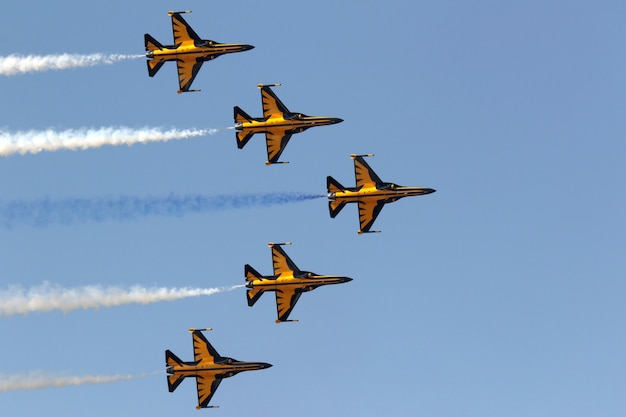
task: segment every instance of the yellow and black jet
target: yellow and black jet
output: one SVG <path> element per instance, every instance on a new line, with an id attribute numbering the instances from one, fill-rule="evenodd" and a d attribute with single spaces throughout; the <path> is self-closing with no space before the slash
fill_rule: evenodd
<path id="1" fill-rule="evenodd" d="M 144 37 L 149 77 L 153 77 L 165 62 L 175 60 L 177 63 L 179 83 L 178 93 L 201 90 L 190 90 L 191 85 L 203 63 L 214 59 L 224 54 L 246 51 L 255 48 L 251 45 L 243 44 L 227 44 L 214 41 L 201 39 L 180 14 L 192 12 L 189 10 L 176 12 L 169 11 L 168 15 L 172 18 L 174 45 L 163 45 L 147 33 Z"/>
<path id="2" fill-rule="evenodd" d="M 331 176 L 327 176 L 327 186 L 329 202 L 329 209 L 331 218 L 335 217 L 347 203 L 358 203 L 358 208 L 360 227 L 358 234 L 380 232 L 369 230 L 385 204 L 394 202 L 404 197 L 429 194 L 437 191 L 431 188 L 412 186 L 400 186 L 396 184 L 382 181 L 363 158 L 374 154 L 358 155 L 352 154 L 351 157 L 354 161 L 354 165 L 356 181 L 356 187 L 344 187 Z"/>
<path id="3" fill-rule="evenodd" d="M 197 409 L 206 408 L 215 408 L 219 406 L 208 406 L 210 401 L 222 380 L 244 371 L 258 370 L 269 368 L 271 364 L 259 362 L 243 362 L 227 357 L 220 356 L 216 350 L 202 334 L 202 330 L 212 330 L 208 329 L 191 329 L 194 353 L 194 362 L 184 362 L 169 350 L 165 351 L 167 377 L 169 392 L 173 392 L 186 377 L 196 377 L 198 401 Z"/>
<path id="4" fill-rule="evenodd" d="M 307 271 L 301 271 L 289 257 L 281 247 L 281 245 L 289 245 L 291 242 L 279 243 L 270 242 L 274 271 L 274 275 L 268 276 L 263 276 L 247 263 L 244 270 L 246 281 L 248 306 L 253 306 L 265 291 L 274 291 L 276 295 L 277 317 L 276 323 L 298 320 L 287 320 L 290 314 L 302 293 L 314 290 L 319 286 L 349 282 L 352 278 L 342 276 L 320 275 Z"/>
<path id="5" fill-rule="evenodd" d="M 268 158 L 266 165 L 277 164 L 284 164 L 289 162 L 277 161 L 293 134 L 302 132 L 312 127 L 339 123 L 344 120 L 335 117 L 321 116 L 308 116 L 301 113 L 290 112 L 270 88 L 272 86 L 280 86 L 280 84 L 267 85 L 259 84 L 262 99 L 263 117 L 259 118 L 253 118 L 236 105 L 234 109 L 234 116 L 237 144 L 239 149 L 243 148 L 255 133 L 264 133 L 266 137 L 266 143 Z"/>

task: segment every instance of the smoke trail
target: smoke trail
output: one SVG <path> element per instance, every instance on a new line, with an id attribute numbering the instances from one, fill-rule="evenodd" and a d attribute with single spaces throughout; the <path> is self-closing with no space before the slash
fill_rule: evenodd
<path id="1" fill-rule="evenodd" d="M 280 205 L 310 200 L 325 197 L 325 195 L 319 195 L 295 193 L 266 193 L 262 194 L 225 195 L 208 196 L 199 194 L 178 195 L 174 193 L 164 197 L 144 197 L 122 196 L 90 199 L 72 198 L 54 200 L 47 198 L 36 200 L 15 200 L 4 203 L 0 202 L 0 226 L 8 229 L 21 225 L 43 227 L 55 224 L 70 225 L 78 223 L 116 221 L 129 221 L 152 216 L 180 217 L 192 213 L 203 213 L 223 210 Z"/>
<path id="2" fill-rule="evenodd" d="M 136 375 L 121 375 L 97 376 L 93 375 L 75 376 L 71 376 L 47 373 L 36 371 L 27 374 L 7 375 L 0 374 L 0 392 L 4 392 L 22 390 L 33 390 L 56 387 L 62 387 L 75 386 L 87 384 L 96 384 L 109 383 L 147 377 L 151 373 L 147 373 Z"/>
<path id="3" fill-rule="evenodd" d="M 100 53 L 88 54 L 65 54 L 47 55 L 18 55 L 14 54 L 0 57 L 0 75 L 9 76 L 20 74 L 53 70 L 60 70 L 74 68 L 95 66 L 105 64 L 112 64 L 119 61 L 145 57 L 145 55 L 104 54 Z"/>
<path id="4" fill-rule="evenodd" d="M 12 286 L 5 290 L 0 290 L 0 317 L 6 317 L 19 314 L 24 315 L 34 312 L 47 312 L 59 309 L 65 313 L 78 309 L 94 309 L 132 304 L 147 304 L 165 301 L 172 301 L 190 297 L 207 296 L 244 287 L 242 285 L 220 288 L 147 288 L 139 286 L 135 286 L 128 288 L 95 285 L 73 288 L 63 288 L 47 283 L 27 290 L 18 285 Z"/>
<path id="5" fill-rule="evenodd" d="M 130 146 L 137 143 L 162 142 L 216 134 L 220 129 L 166 129 L 151 127 L 135 129 L 127 127 L 102 127 L 97 129 L 87 128 L 73 129 L 57 131 L 52 129 L 37 131 L 37 130 L 9 132 L 0 130 L 0 156 L 7 156 L 18 153 L 23 155 L 29 153 L 35 154 L 44 151 L 73 150 L 83 150 L 91 148 L 96 148 L 106 145 L 111 145 L 115 146 L 126 145 Z"/>

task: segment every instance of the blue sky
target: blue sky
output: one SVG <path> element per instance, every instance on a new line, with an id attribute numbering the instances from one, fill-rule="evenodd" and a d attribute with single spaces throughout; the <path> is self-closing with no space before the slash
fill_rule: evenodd
<path id="1" fill-rule="evenodd" d="M 383 180 L 435 188 L 437 193 L 387 205 L 374 226 L 383 233 L 359 236 L 356 208 L 349 206 L 331 220 L 324 199 L 288 205 L 113 222 L 0 229 L 0 283 L 28 287 L 47 281 L 68 287 L 96 284 L 183 287 L 222 287 L 243 283 L 243 267 L 247 262 L 266 275 L 272 271 L 267 241 L 294 241 L 286 250 L 301 268 L 319 273 L 348 275 L 355 281 L 305 294 L 291 315 L 298 323 L 276 325 L 274 299 L 267 295 L 249 309 L 242 290 L 173 302 L 0 318 L 2 375 L 40 371 L 73 375 L 141 374 L 164 370 L 164 349 L 170 349 L 186 361 L 193 357 L 188 327 L 214 327 L 207 335 L 221 355 L 274 364 L 269 370 L 240 374 L 222 383 L 212 402 L 222 408 L 199 412 L 218 415 L 331 416 L 359 415 L 470 416 L 622 416 L 626 410 L 625 309 L 626 200 L 624 193 L 626 67 L 623 1 L 433 2 L 274 2 L 270 5 L 247 1 L 175 4 L 163 2 L 52 3 L 4 1 L 0 54 L 143 53 L 144 32 L 167 44 L 172 41 L 168 9 L 193 9 L 186 18 L 202 38 L 255 45 L 255 49 L 206 63 L 193 84 L 201 93 L 177 95 L 176 68 L 170 63 L 149 79 L 143 58 L 97 67 L 0 78 L 0 129 L 10 130 L 112 126 L 182 128 L 224 128 L 233 125 L 232 109 L 236 104 L 255 117 L 262 111 L 257 83 L 283 83 L 275 91 L 292 111 L 344 118 L 341 124 L 313 129 L 293 137 L 282 158 L 292 163 L 268 168 L 261 136 L 239 151 L 232 131 L 182 141 L 7 157 L 0 159 L 0 203 L 23 199 L 200 193 L 208 195 L 268 192 L 324 193 L 327 174 L 350 186 L 354 177 L 350 153 L 376 153 L 368 161 Z M 185 381 L 173 394 L 168 393 L 164 374 L 111 384 L 0 393 L 0 410 L 11 416 L 198 415 L 194 381 Z"/>

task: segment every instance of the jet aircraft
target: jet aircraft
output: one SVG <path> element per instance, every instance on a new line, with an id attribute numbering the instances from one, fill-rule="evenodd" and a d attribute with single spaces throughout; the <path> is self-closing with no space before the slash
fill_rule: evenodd
<path id="1" fill-rule="evenodd" d="M 169 11 L 167 15 L 171 16 L 174 40 L 174 45 L 163 45 L 149 34 L 144 35 L 147 63 L 149 76 L 153 77 L 165 62 L 175 60 L 178 68 L 179 88 L 178 93 L 201 90 L 190 90 L 191 85 L 203 63 L 214 59 L 224 54 L 246 51 L 255 48 L 251 45 L 243 44 L 227 44 L 214 41 L 201 39 L 180 14 L 192 12 L 189 10 L 176 12 Z"/>
<path id="2" fill-rule="evenodd" d="M 437 191 L 431 188 L 412 186 L 400 186 L 396 184 L 382 181 L 363 158 L 374 154 L 358 155 L 352 154 L 351 157 L 354 161 L 354 165 L 356 181 L 356 187 L 345 187 L 329 175 L 327 179 L 327 186 L 329 202 L 329 209 L 331 218 L 335 217 L 347 203 L 358 203 L 359 220 L 360 224 L 359 234 L 379 232 L 370 229 L 385 204 L 394 202 L 404 197 L 428 194 Z"/>
<path id="3" fill-rule="evenodd" d="M 218 406 L 208 406 L 210 401 L 222 380 L 244 371 L 258 370 L 269 368 L 271 364 L 259 362 L 243 362 L 227 357 L 221 357 L 214 348 L 204 336 L 201 331 L 212 329 L 191 329 L 194 353 L 194 362 L 184 362 L 169 350 L 165 351 L 167 377 L 169 392 L 173 392 L 186 377 L 196 377 L 198 401 L 196 409 L 207 408 L 218 408 Z"/>
<path id="4" fill-rule="evenodd" d="M 270 87 L 275 86 L 280 86 L 280 84 L 265 85 L 259 84 L 262 99 L 263 117 L 259 118 L 253 118 L 236 105 L 234 109 L 234 116 L 237 144 L 239 149 L 243 148 L 255 133 L 264 133 L 266 137 L 266 143 L 268 158 L 266 165 L 277 164 L 284 164 L 289 162 L 278 160 L 285 147 L 293 134 L 302 132 L 312 127 L 340 123 L 343 119 L 325 116 L 308 116 L 301 113 L 290 112 L 287 108 L 275 94 Z"/>
<path id="5" fill-rule="evenodd" d="M 276 323 L 298 320 L 287 320 L 290 314 L 303 292 L 311 291 L 320 286 L 332 284 L 338 284 L 353 281 L 347 276 L 320 275 L 307 271 L 301 271 L 290 258 L 281 247 L 281 245 L 290 245 L 292 242 L 278 243 L 269 242 L 271 250 L 274 270 L 274 275 L 268 276 L 263 276 L 247 263 L 244 269 L 246 280 L 248 306 L 253 306 L 265 291 L 274 291 L 276 295 L 277 317 Z"/>

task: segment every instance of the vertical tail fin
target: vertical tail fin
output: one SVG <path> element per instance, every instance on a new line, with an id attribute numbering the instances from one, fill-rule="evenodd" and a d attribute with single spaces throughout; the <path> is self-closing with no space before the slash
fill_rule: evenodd
<path id="1" fill-rule="evenodd" d="M 150 35 L 145 33 L 144 38 L 145 50 L 148 51 L 162 50 L 163 49 L 163 45 Z"/>
<path id="2" fill-rule="evenodd" d="M 167 379 L 169 392 L 173 392 L 183 380 L 186 376 L 182 374 L 175 374 L 173 370 L 173 366 L 178 366 L 182 364 L 182 361 L 174 354 L 169 350 L 165 350 L 166 368 L 167 373 L 168 371 Z"/>
<path id="3" fill-rule="evenodd" d="M 251 286 L 246 293 L 248 304 L 249 306 L 253 306 L 256 302 L 262 295 L 264 292 L 264 290 L 257 286 Z M 246 278 L 246 282 L 250 283 L 255 280 L 263 278 L 263 276 L 259 273 L 252 267 L 246 263 L 245 267 L 244 272 Z"/>

